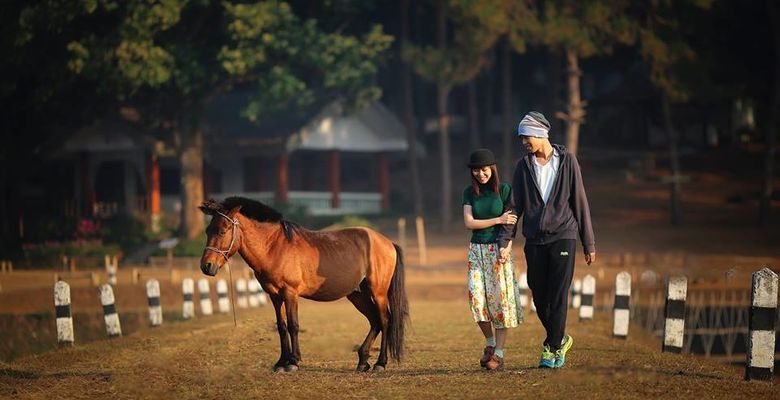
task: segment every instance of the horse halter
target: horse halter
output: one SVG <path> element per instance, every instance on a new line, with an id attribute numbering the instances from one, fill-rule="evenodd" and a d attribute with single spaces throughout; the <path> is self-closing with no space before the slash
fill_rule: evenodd
<path id="1" fill-rule="evenodd" d="M 239 223 L 237 219 L 233 219 L 222 213 L 216 210 L 216 213 L 228 220 L 232 225 L 232 235 L 230 244 L 227 250 L 221 250 L 218 248 L 210 246 L 205 247 L 206 250 L 210 250 L 215 252 L 223 256 L 227 262 L 230 256 L 230 252 L 235 242 L 236 238 L 236 230 Z"/>

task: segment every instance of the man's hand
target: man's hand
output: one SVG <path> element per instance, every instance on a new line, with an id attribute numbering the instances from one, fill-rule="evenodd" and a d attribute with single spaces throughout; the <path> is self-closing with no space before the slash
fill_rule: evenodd
<path id="1" fill-rule="evenodd" d="M 595 262 L 596 258 L 596 253 L 594 252 L 590 252 L 592 253 L 585 254 L 585 260 L 588 265 L 591 265 L 591 263 Z"/>

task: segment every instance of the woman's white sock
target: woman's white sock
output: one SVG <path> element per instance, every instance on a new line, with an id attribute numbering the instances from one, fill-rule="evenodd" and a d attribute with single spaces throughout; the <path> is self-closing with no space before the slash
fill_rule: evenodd
<path id="1" fill-rule="evenodd" d="M 495 347 L 496 345 L 495 337 L 494 336 L 492 337 L 486 338 L 486 346 L 490 346 Z"/>

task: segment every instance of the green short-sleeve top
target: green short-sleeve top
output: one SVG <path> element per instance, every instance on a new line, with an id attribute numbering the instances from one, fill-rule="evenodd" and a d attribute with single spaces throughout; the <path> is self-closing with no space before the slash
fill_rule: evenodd
<path id="1" fill-rule="evenodd" d="M 480 195 L 476 196 L 471 185 L 468 185 L 463 192 L 463 205 L 470 205 L 472 208 L 472 215 L 476 220 L 495 218 L 500 216 L 509 204 L 509 197 L 511 194 L 511 185 L 504 183 L 499 183 L 500 196 L 486 185 L 480 185 Z M 472 230 L 471 243 L 487 244 L 496 242 L 499 230 L 502 225 L 495 225 L 489 228 Z"/>

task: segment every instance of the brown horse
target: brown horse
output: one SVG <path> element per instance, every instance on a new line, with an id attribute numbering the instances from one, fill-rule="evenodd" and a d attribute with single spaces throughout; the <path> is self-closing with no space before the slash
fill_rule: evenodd
<path id="1" fill-rule="evenodd" d="M 345 297 L 368 319 L 370 329 L 358 352 L 357 372 L 370 370 L 369 350 L 378 333 L 382 333 L 380 356 L 372 369 L 379 372 L 385 369 L 389 352 L 394 360 L 400 361 L 403 351 L 404 325 L 408 316 L 408 303 L 405 290 L 403 262 L 401 248 L 376 231 L 366 228 L 351 228 L 334 231 L 310 231 L 285 220 L 279 212 L 257 201 L 238 197 L 230 197 L 220 203 L 208 199 L 199 208 L 212 218 L 206 230 L 208 241 L 201 260 L 201 268 L 204 274 L 214 276 L 229 258 L 237 251 L 253 270 L 257 279 L 269 296 L 275 308 L 281 351 L 280 357 L 274 366 L 274 371 L 296 371 L 301 357 L 298 341 L 298 297 L 319 301 L 332 301 Z"/>

